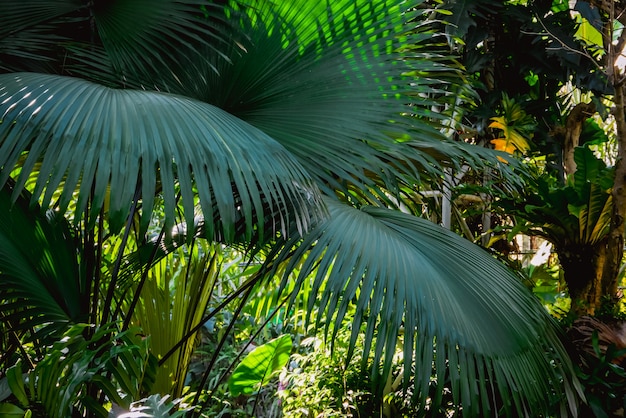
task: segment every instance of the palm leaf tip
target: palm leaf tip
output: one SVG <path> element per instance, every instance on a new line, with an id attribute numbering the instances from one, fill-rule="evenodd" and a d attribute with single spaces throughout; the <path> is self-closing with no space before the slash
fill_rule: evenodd
<path id="1" fill-rule="evenodd" d="M 181 194 L 187 223 L 193 226 L 194 204 L 199 201 L 207 219 L 218 220 L 205 226 L 210 237 L 219 231 L 228 241 L 235 236 L 236 222 L 243 222 L 248 236 L 257 228 L 265 229 L 266 209 L 278 223 L 277 228 L 287 229 L 287 223 L 294 222 L 304 231 L 309 220 L 324 213 L 317 190 L 306 172 L 282 146 L 258 129 L 213 106 L 183 97 L 154 92 L 112 89 L 75 78 L 29 73 L 0 74 L 0 182 L 4 184 L 11 172 L 19 168 L 18 189 L 32 176 L 36 175 L 33 199 L 43 198 L 43 205 L 47 206 L 58 188 L 63 185 L 58 200 L 63 211 L 76 191 L 80 203 L 76 209 L 77 216 L 84 211 L 88 196 L 92 196 L 95 213 L 107 204 L 112 229 L 121 226 L 137 193 L 143 200 L 143 226 L 149 221 L 155 195 L 160 191 L 164 200 L 166 223 L 173 226 L 177 192 Z M 194 186 L 197 190 L 197 201 L 193 192 Z"/>
<path id="2" fill-rule="evenodd" d="M 352 345 L 362 324 L 365 328 L 365 353 L 373 352 L 376 375 L 380 363 L 384 374 L 389 373 L 399 337 L 402 341 L 405 364 L 414 364 L 417 375 L 414 381 L 417 402 L 437 408 L 445 386 L 452 392 L 454 404 L 463 408 L 464 416 L 481 416 L 501 407 L 517 413 L 545 413 L 554 399 L 571 401 L 573 411 L 578 397 L 574 394 L 579 387 L 572 365 L 560 339 L 560 332 L 543 308 L 511 272 L 477 246 L 425 220 L 383 208 L 365 207 L 361 211 L 329 200 L 330 218 L 306 236 L 294 260 L 308 253 L 298 279 L 299 287 L 316 265 L 313 295 L 321 293 L 320 309 L 340 324 L 353 302 L 355 310 Z M 434 394 L 429 386 L 433 375 L 439 383 Z"/>

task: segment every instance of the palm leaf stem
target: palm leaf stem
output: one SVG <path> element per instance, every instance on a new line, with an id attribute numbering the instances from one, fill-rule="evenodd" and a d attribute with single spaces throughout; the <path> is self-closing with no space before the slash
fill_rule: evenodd
<path id="1" fill-rule="evenodd" d="M 134 197 L 130 209 L 120 247 L 115 262 L 114 267 L 111 273 L 111 277 L 103 309 L 103 314 L 101 320 L 101 326 L 108 322 L 108 318 L 110 313 L 111 305 L 115 291 L 116 286 L 123 257 L 124 250 L 128 241 L 133 222 L 133 219 L 137 209 L 137 206 L 141 191 L 141 187 L 138 181 L 136 188 Z"/>
<path id="2" fill-rule="evenodd" d="M 205 371 L 195 396 L 192 403 L 194 405 L 198 405 L 200 396 L 202 394 L 202 390 L 206 385 L 210 374 L 224 345 L 243 309 L 251 295 L 252 294 L 253 286 L 249 286 L 241 299 L 222 337 L 219 341 Z M 200 410 L 206 407 L 210 399 L 208 395 L 202 405 Z M 200 411 L 194 411 L 198 417 L 200 417 Z"/>
<path id="3" fill-rule="evenodd" d="M 98 245 L 96 248 L 96 254 L 94 266 L 87 266 L 87 280 L 94 285 L 93 286 L 91 290 L 92 300 L 92 305 L 89 311 L 92 315 L 92 323 L 97 323 L 98 300 L 101 278 L 101 269 L 98 267 L 102 265 L 102 245 Z M 104 208 L 101 208 L 98 223 L 98 241 L 99 243 L 103 242 L 104 220 Z M 86 226 L 85 231 L 90 230 Z M 86 246 L 82 248 L 90 248 Z M 93 281 L 91 278 L 93 275 Z"/>
<path id="4" fill-rule="evenodd" d="M 142 272 L 142 276 L 137 285 L 131 303 L 126 311 L 126 316 L 123 324 L 122 331 L 128 329 L 135 309 L 139 301 L 143 287 L 147 279 L 150 268 L 155 260 L 158 248 L 158 246 L 154 246 L 147 261 L 146 260 L 145 268 Z M 161 242 L 165 234 L 165 224 L 161 229 L 158 237 L 157 242 Z M 122 304 L 117 304 L 115 317 L 120 314 Z M 190 257 L 191 259 L 191 252 Z"/>
<path id="5" fill-rule="evenodd" d="M 158 365 L 161 366 L 173 354 L 207 322 L 237 297 L 241 295 L 245 291 L 249 291 L 255 283 L 255 279 L 259 279 L 255 276 L 247 281 L 241 286 L 230 294 L 226 299 L 204 317 L 202 319 L 197 325 L 192 328 L 159 360 Z"/>
<path id="6" fill-rule="evenodd" d="M 282 302 L 268 315 L 266 319 L 257 329 L 250 337 L 249 340 L 240 351 L 238 354 L 228 367 L 222 374 L 219 379 L 214 386 L 209 392 L 213 392 L 226 378 L 237 363 L 240 358 L 245 354 L 248 347 L 252 344 L 267 325 L 276 315 L 283 306 L 289 301 L 291 297 L 293 292 L 283 298 Z"/>
<path id="7" fill-rule="evenodd" d="M 7 352 L 0 354 L 0 363 L 7 361 L 15 350 L 10 348 L 14 347 L 19 350 L 23 358 L 28 362 L 29 368 L 31 370 L 35 368 L 35 365 L 30 356 L 24 348 L 22 343 L 20 339 L 17 335 L 13 327 L 9 326 L 7 331 L 8 339 L 14 342 L 9 344 L 9 349 Z M 0 311 L 0 318 L 3 318 L 0 322 L 4 322 L 5 315 Z"/>

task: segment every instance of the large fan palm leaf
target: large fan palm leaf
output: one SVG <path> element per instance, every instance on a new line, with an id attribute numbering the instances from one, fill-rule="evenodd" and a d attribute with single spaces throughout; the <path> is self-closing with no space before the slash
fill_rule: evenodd
<path id="1" fill-rule="evenodd" d="M 444 138 L 435 128 L 421 121 L 415 130 L 411 120 L 401 116 L 414 95 L 435 92 L 447 83 L 444 77 L 436 88 L 426 79 L 419 79 L 409 74 L 430 74 L 445 69 L 455 74 L 449 63 L 426 59 L 428 51 L 400 51 L 401 45 L 416 42 L 423 37 L 432 35 L 427 25 L 415 25 L 412 31 L 407 30 L 407 22 L 412 18 L 421 16 L 416 12 L 405 12 L 403 3 L 392 1 L 337 1 L 325 3 L 303 0 L 268 2 L 250 0 L 245 11 L 233 11 L 238 18 L 237 23 L 223 29 L 233 41 L 228 49 L 221 53 L 206 51 L 212 66 L 200 59 L 195 66 L 173 68 L 170 82 L 164 81 L 162 88 L 216 105 L 259 128 L 286 147 L 321 184 L 342 189 L 346 182 L 373 185 L 366 172 L 392 179 L 405 172 L 410 172 L 416 177 L 427 172 L 434 173 L 435 162 L 423 154 L 398 144 L 398 138 L 412 138 L 434 146 Z M 424 94 L 413 108 L 416 114 L 434 103 Z M 405 161 L 405 166 L 389 163 L 398 157 Z"/>
<path id="2" fill-rule="evenodd" d="M 58 73 L 72 73 L 74 54 L 85 54 L 103 47 L 111 64 L 110 71 L 117 73 L 119 86 L 123 80 L 122 76 L 147 80 L 171 66 L 174 51 L 181 52 L 175 59 L 185 61 L 198 44 L 210 47 L 219 44 L 222 38 L 218 28 L 227 24 L 222 10 L 223 6 L 200 0 L 122 0 L 118 1 L 98 0 L 90 2 L 78 0 L 27 0 L 22 1 L 8 0 L 0 2 L 0 15 L 3 23 L 0 27 L 0 45 L 6 45 L 5 50 L 7 67 L 16 71 L 28 69 L 33 60 L 57 60 L 57 66 L 50 66 L 50 71 Z M 90 59 L 98 61 L 102 58 L 95 54 Z"/>
<path id="3" fill-rule="evenodd" d="M 144 202 L 144 225 L 149 219 L 157 185 L 161 184 L 167 219 L 174 220 L 175 196 L 178 183 L 189 222 L 193 221 L 194 197 L 191 193 L 196 186 L 200 203 L 207 219 L 218 218 L 227 239 L 233 239 L 237 212 L 245 216 L 248 235 L 252 233 L 255 223 L 263 223 L 264 202 L 273 202 L 270 210 L 277 213 L 287 205 L 298 208 L 294 215 L 304 226 L 311 217 L 308 209 L 316 206 L 306 197 L 315 195 L 307 174 L 282 146 L 259 130 L 213 106 L 182 97 L 153 92 L 110 89 L 78 79 L 29 73 L 0 74 L 0 166 L 3 170 L 0 182 L 4 182 L 22 154 L 27 150 L 28 156 L 21 169 L 18 189 L 24 184 L 36 163 L 40 164 L 33 198 L 44 196 L 43 203 L 47 206 L 55 190 L 63 181 L 64 189 L 60 197 L 61 211 L 66 208 L 76 189 L 79 193 L 78 213 L 84 209 L 87 196 L 93 195 L 93 206 L 98 212 L 109 196 L 109 216 L 115 230 L 124 221 L 138 187 Z M 241 208 L 236 205 L 234 191 L 241 198 Z M 210 222 L 207 232 L 213 237 L 213 228 Z"/>
<path id="4" fill-rule="evenodd" d="M 463 406 L 463 416 L 493 416 L 498 406 L 532 416 L 550 409 L 548 394 L 565 395 L 574 403 L 576 383 L 568 379 L 573 373 L 569 358 L 560 341 L 558 329 L 534 297 L 511 272 L 477 246 L 426 220 L 383 208 L 365 207 L 359 210 L 335 201 L 327 200 L 330 217 L 305 236 L 287 267 L 287 273 L 298 267 L 300 272 L 296 279 L 296 288 L 300 288 L 311 273 L 315 274 L 309 308 L 311 313 L 318 293 L 320 302 L 318 319 L 326 317 L 326 332 L 331 324 L 341 324 L 351 306 L 355 308 L 352 324 L 351 348 L 356 343 L 361 324 L 365 325 L 365 353 L 374 352 L 374 365 L 383 364 L 383 376 L 389 373 L 399 336 L 403 334 L 404 378 L 409 381 L 411 360 L 415 362 L 415 395 L 423 406 L 432 395 L 428 390 L 432 370 L 438 382 L 443 383 L 449 377 L 455 404 Z M 444 385 L 440 384 L 432 402 L 436 411 Z M 503 403 L 497 406 L 489 401 L 488 393 L 497 393 Z"/>

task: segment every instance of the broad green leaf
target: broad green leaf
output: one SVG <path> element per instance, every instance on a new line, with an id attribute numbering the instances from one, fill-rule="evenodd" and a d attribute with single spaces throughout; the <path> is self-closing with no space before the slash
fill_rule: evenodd
<path id="1" fill-rule="evenodd" d="M 0 403 L 0 417 L 9 418 L 13 417 L 17 418 L 21 418 L 25 416 L 25 411 L 19 407 L 15 405 L 8 403 Z"/>
<path id="2" fill-rule="evenodd" d="M 594 154 L 592 150 L 585 146 L 575 148 L 574 153 L 574 160 L 576 164 L 576 171 L 574 174 L 574 186 L 576 190 L 582 190 L 586 182 L 594 182 L 606 167 L 606 164 Z"/>
<path id="3" fill-rule="evenodd" d="M 585 146 L 594 145 L 600 145 L 609 141 L 609 139 L 606 133 L 598 124 L 593 118 L 588 118 L 583 125 L 583 129 L 580 136 L 580 142 L 585 144 Z"/>
<path id="4" fill-rule="evenodd" d="M 603 47 L 603 36 L 601 32 L 597 29 L 585 18 L 580 18 L 580 23 L 577 31 L 575 35 L 578 39 L 580 39 L 590 46 Z"/>
<path id="5" fill-rule="evenodd" d="M 588 187 L 588 200 L 587 205 L 583 206 L 579 216 L 581 235 L 582 242 L 594 244 L 606 236 L 609 230 L 613 208 L 611 191 L 604 190 L 597 183 L 591 183 Z"/>
<path id="6" fill-rule="evenodd" d="M 251 351 L 235 369 L 228 382 L 230 394 L 236 396 L 243 394 L 249 395 L 268 382 L 275 372 L 283 368 L 288 362 L 292 347 L 292 340 L 290 335 L 284 335 L 259 346 Z"/>
<path id="7" fill-rule="evenodd" d="M 6 370 L 6 376 L 9 387 L 13 395 L 14 395 L 23 407 L 28 407 L 30 403 L 25 389 L 24 382 L 24 377 L 22 371 L 21 361 L 18 361 L 15 365 L 11 367 Z"/>

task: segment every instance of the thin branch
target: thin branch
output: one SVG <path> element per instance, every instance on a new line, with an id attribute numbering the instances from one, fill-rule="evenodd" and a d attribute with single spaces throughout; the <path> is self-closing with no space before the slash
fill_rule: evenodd
<path id="1" fill-rule="evenodd" d="M 594 64 L 600 71 L 604 71 L 600 65 L 588 52 L 579 50 L 571 47 L 561 40 L 558 36 L 554 34 L 547 28 L 542 19 L 539 15 L 535 14 L 535 16 L 541 25 L 545 32 L 546 33 L 541 33 L 521 32 L 526 34 L 543 35 L 543 36 L 547 35 L 555 41 L 559 43 L 562 49 L 585 57 L 594 63 Z M 546 48 L 546 50 L 558 50 L 558 48 Z"/>
<path id="2" fill-rule="evenodd" d="M 213 355 L 210 360 L 206 370 L 204 374 L 192 403 L 193 405 L 197 405 L 202 392 L 202 388 L 206 385 L 210 374 L 217 360 L 218 355 L 221 353 L 222 349 L 234 326 L 248 300 L 254 287 L 251 285 L 241 299 L 239 304 L 234 313 L 233 311 L 232 317 L 223 335 L 214 351 Z M 202 406 L 203 409 L 210 399 L 210 396 L 207 396 Z"/>
<path id="3" fill-rule="evenodd" d="M 139 300 L 141 293 L 143 287 L 146 281 L 153 262 L 156 256 L 157 251 L 159 247 L 158 245 L 155 245 L 145 265 L 145 269 L 143 270 L 141 278 L 135 290 L 130 306 L 126 312 L 126 316 L 123 324 L 122 331 L 127 330 L 130 324 L 133 314 L 135 308 Z M 161 230 L 157 240 L 160 243 L 165 233 L 165 225 Z"/>
<path id="4" fill-rule="evenodd" d="M 134 215 L 138 202 L 141 189 L 139 182 L 138 182 L 128 218 L 121 244 L 115 262 L 112 272 L 110 281 L 103 309 L 104 309 L 100 324 L 103 325 L 108 321 L 108 317 L 111 311 L 111 303 L 112 303 L 123 256 L 131 229 Z"/>
<path id="5" fill-rule="evenodd" d="M 256 280 L 258 280 L 257 274 L 248 280 L 240 287 L 232 293 L 221 303 L 217 307 L 213 309 L 204 317 L 201 320 L 197 325 L 192 328 L 157 362 L 159 366 L 163 365 L 167 360 L 170 357 L 207 322 L 218 313 L 226 306 L 245 291 L 250 289 L 254 285 Z"/>
<path id="6" fill-rule="evenodd" d="M 291 297 L 295 291 L 295 288 L 289 295 L 285 297 L 281 303 L 270 313 L 266 319 L 257 329 L 250 337 L 248 341 L 228 367 L 222 374 L 219 380 L 215 384 L 213 388 L 208 392 L 211 393 L 219 386 L 230 373 L 234 366 L 238 361 L 246 352 L 248 348 L 256 339 L 263 330 L 282 308 L 285 304 Z M 256 409 L 258 398 L 257 396 L 253 409 L 253 414 Z"/>

